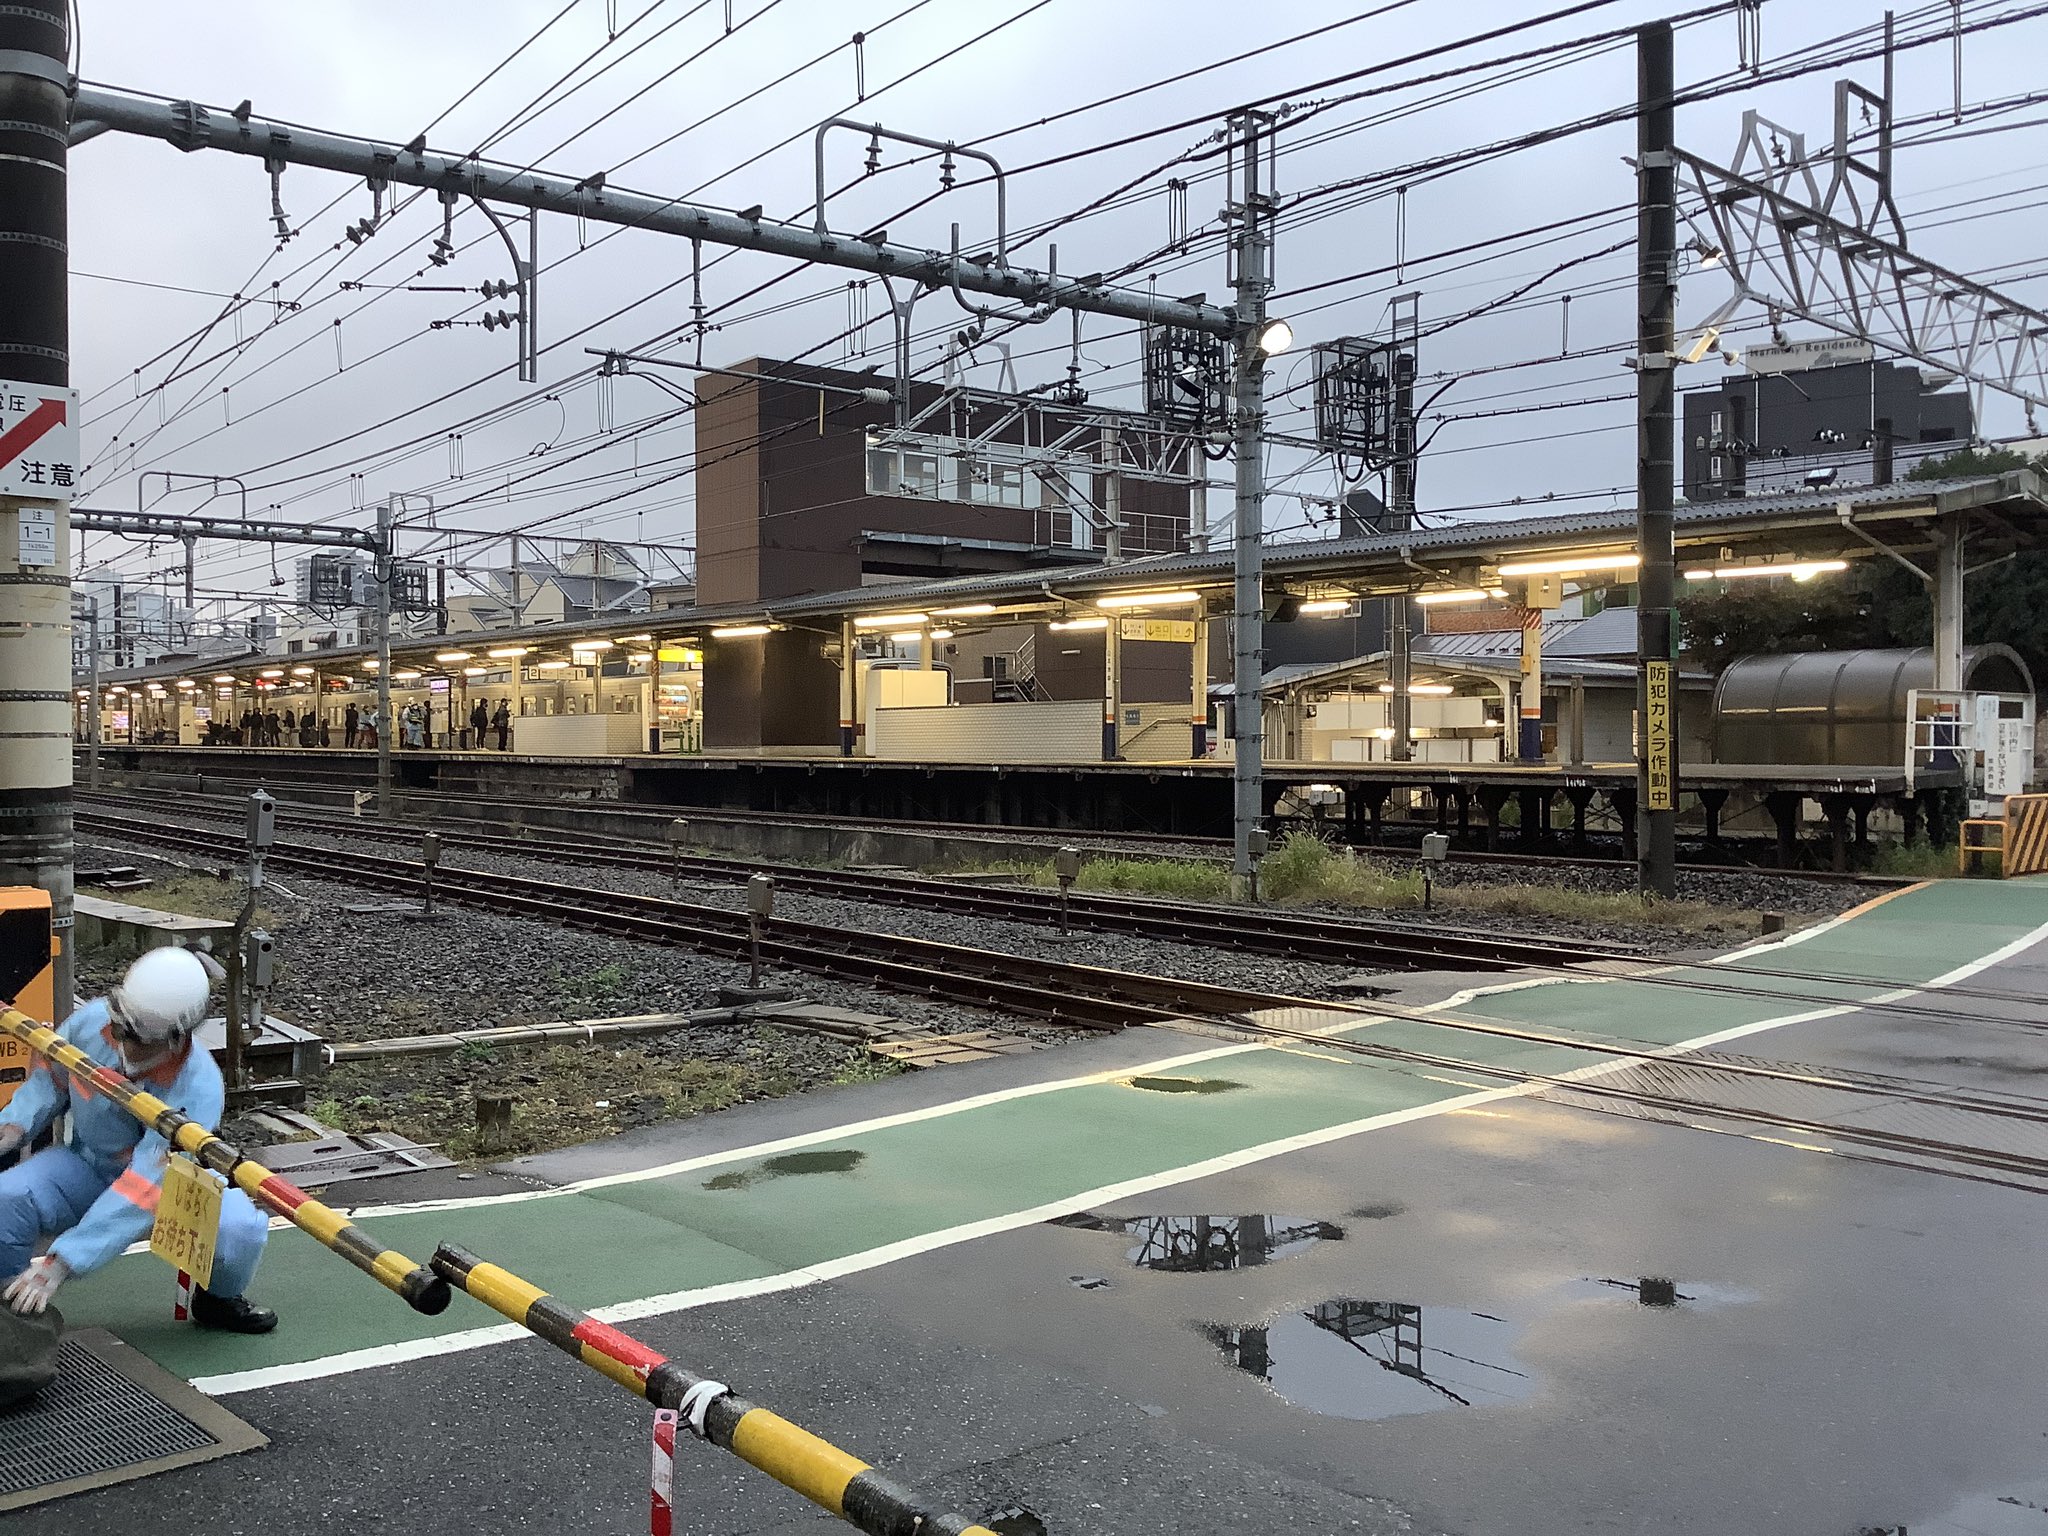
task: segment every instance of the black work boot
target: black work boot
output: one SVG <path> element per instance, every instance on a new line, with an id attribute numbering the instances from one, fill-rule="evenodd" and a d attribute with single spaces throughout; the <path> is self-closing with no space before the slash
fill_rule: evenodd
<path id="1" fill-rule="evenodd" d="M 244 1296 L 223 1297 L 196 1286 L 192 1293 L 190 1312 L 192 1321 L 199 1327 L 245 1334 L 262 1334 L 273 1330 L 279 1321 L 274 1310 L 252 1304 Z"/>

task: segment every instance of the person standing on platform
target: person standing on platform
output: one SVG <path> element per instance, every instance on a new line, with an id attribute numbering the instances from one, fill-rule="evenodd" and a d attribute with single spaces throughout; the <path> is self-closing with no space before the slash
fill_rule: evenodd
<path id="1" fill-rule="evenodd" d="M 472 734 L 470 743 L 478 750 L 486 748 L 486 734 L 491 718 L 491 713 L 487 699 L 479 698 L 470 712 L 469 719 Z"/>
<path id="2" fill-rule="evenodd" d="M 297 728 L 297 718 L 295 712 L 288 707 L 284 712 L 282 718 L 282 733 L 279 744 L 283 744 L 284 740 L 296 734 Z"/>
<path id="3" fill-rule="evenodd" d="M 360 725 L 360 713 L 358 707 L 353 701 L 346 706 L 344 713 L 344 747 L 351 749 L 357 746 L 357 741 Z"/>
<path id="4" fill-rule="evenodd" d="M 0 1154 L 29 1143 L 63 1114 L 70 1118 L 68 1141 L 28 1157 L 0 1175 L 0 1299 L 19 1315 L 40 1314 L 68 1279 L 93 1272 L 150 1234 L 171 1150 L 162 1134 L 146 1128 L 120 1105 L 45 1062 L 30 1073 L 0 1114 Z M 79 1006 L 57 1032 L 100 1067 L 122 1073 L 211 1131 L 224 1113 L 224 1081 L 209 1052 L 191 1038 L 208 1011 L 211 981 L 199 957 L 181 948 L 159 948 L 140 956 L 106 997 Z M 267 1243 L 268 1220 L 239 1188 L 223 1193 L 211 1283 L 193 1290 L 191 1318 L 199 1327 L 251 1334 L 274 1330 L 277 1315 L 244 1297 Z M 33 1256 L 39 1238 L 55 1235 L 46 1253 Z"/>
<path id="5" fill-rule="evenodd" d="M 497 750 L 506 752 L 509 748 L 509 734 L 511 726 L 511 714 L 508 700 L 501 699 L 491 721 L 497 732 Z"/>
<path id="6" fill-rule="evenodd" d="M 367 750 L 376 750 L 378 743 L 378 731 L 382 722 L 376 707 L 373 703 L 361 712 L 358 745 Z"/>
<path id="7" fill-rule="evenodd" d="M 280 745 L 282 726 L 278 711 L 273 707 L 265 712 L 263 723 L 264 745 L 274 747 Z"/>

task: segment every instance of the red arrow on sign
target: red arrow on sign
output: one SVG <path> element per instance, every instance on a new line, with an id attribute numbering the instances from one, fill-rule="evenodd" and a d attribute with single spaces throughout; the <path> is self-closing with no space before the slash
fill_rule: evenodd
<path id="1" fill-rule="evenodd" d="M 17 457 L 52 429 L 65 423 L 67 403 L 63 398 L 45 399 L 14 427 L 0 436 L 0 464 Z"/>

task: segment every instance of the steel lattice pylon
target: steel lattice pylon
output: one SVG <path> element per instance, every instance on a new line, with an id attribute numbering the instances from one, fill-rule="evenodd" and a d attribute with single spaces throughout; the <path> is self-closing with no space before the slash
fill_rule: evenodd
<path id="1" fill-rule="evenodd" d="M 1674 151 L 1675 165 L 1698 207 L 1684 216 L 1696 235 L 1724 261 L 1736 293 L 1706 322 L 1703 352 L 1714 331 L 1745 299 L 1861 340 L 1986 388 L 2016 396 L 2032 411 L 2048 401 L 2048 315 L 1911 252 L 1892 194 L 1890 92 L 1879 95 L 1847 80 L 1836 82 L 1834 143 L 1809 155 L 1804 137 L 1753 112 L 1745 113 L 1733 166 L 1725 168 L 1685 151 Z M 1877 141 L 1874 157 L 1851 150 L 1858 113 L 1871 122 Z"/>

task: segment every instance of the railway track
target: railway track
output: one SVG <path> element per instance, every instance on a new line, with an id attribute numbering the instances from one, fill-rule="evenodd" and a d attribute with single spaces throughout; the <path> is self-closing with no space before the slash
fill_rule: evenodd
<path id="1" fill-rule="evenodd" d="M 1237 1018 L 1257 1009 L 1329 1006 L 1315 1000 L 1004 953 L 987 949 L 772 917 L 763 922 L 760 955 L 765 964 L 869 983 L 902 992 L 1042 1018 L 1056 1024 L 1108 1030 L 1171 1018 Z M 742 911 L 676 900 L 443 866 L 434 872 L 432 887 L 436 901 L 492 912 L 539 918 L 561 926 L 744 958 L 751 952 L 749 921 Z M 424 864 L 366 852 L 323 849 L 279 841 L 267 855 L 268 864 L 416 896 L 428 889 Z M 83 810 L 75 816 L 80 829 L 231 860 L 240 852 L 237 840 L 197 829 Z"/>
<path id="2" fill-rule="evenodd" d="M 760 952 L 765 963 L 1097 1030 L 1186 1018 L 1218 1020 L 1252 1040 L 1283 1041 L 1299 1048 L 1365 1057 L 1444 1080 L 1524 1089 L 1573 1106 L 1744 1136 L 1801 1149 L 2048 1195 L 2048 1100 L 1780 1062 L 1651 1049 L 1373 1003 L 1337 1004 L 824 925 L 771 918 L 765 923 Z M 731 909 L 442 866 L 433 877 L 436 899 L 459 906 L 537 918 L 561 926 L 728 955 L 748 953 L 747 919 Z M 1449 1034 L 1502 1037 L 1516 1044 L 1606 1057 L 1595 1068 L 1553 1073 L 1383 1041 L 1363 1032 L 1338 1037 L 1294 1026 L 1272 1011 L 1296 1008 L 1436 1026 Z M 270 864 L 414 896 L 425 891 L 424 865 L 379 854 L 277 844 Z M 233 838 L 192 828 L 87 810 L 77 813 L 83 829 L 221 858 L 240 851 Z M 1974 1136 L 1927 1134 L 1945 1128 Z"/>
<path id="3" fill-rule="evenodd" d="M 1260 908 L 1157 901 L 1091 892 L 1070 892 L 1065 917 L 1072 926 L 1321 963 L 1381 968 L 1492 969 L 1507 966 L 1566 967 L 1639 954 L 1630 946 L 1576 940 L 1514 937 L 1453 928 L 1311 916 Z M 1059 893 L 1028 886 L 990 886 L 922 876 L 828 870 L 714 855 L 682 854 L 629 840 L 592 837 L 538 839 L 434 826 L 444 845 L 526 857 L 738 883 L 765 871 L 781 889 L 804 894 L 1050 925 L 1063 920 Z M 279 812 L 279 825 L 335 835 L 417 834 L 419 824 Z M 190 814 L 234 818 L 242 813 L 238 802 L 196 796 L 171 801 Z M 79 796 L 83 803 L 106 803 L 107 797 Z"/>
<path id="4" fill-rule="evenodd" d="M 585 805 L 613 820 L 645 820 L 657 829 L 675 817 L 697 816 L 764 826 L 812 826 L 847 831 L 903 831 L 973 843 L 981 842 L 1043 851 L 1065 843 L 1108 856 L 1126 850 L 1137 856 L 1165 856 L 1228 865 L 1231 846 L 1229 838 L 1144 831 L 1114 831 L 950 821 L 898 822 L 817 812 L 772 811 L 679 805 L 657 807 L 596 800 L 560 802 L 562 806 Z M 1733 876 L 1760 876 L 1879 889 L 1910 884 L 1912 877 L 1857 872 L 1687 860 L 1679 864 L 1680 872 Z M 1508 852 L 1453 849 L 1448 862 L 1482 868 L 1561 868 L 1633 873 L 1635 862 L 1624 858 L 1557 852 Z M 246 778 L 275 792 L 302 792 L 344 797 L 368 786 L 354 777 L 294 772 L 266 777 L 268 766 L 258 766 Z M 456 791 L 404 789 L 408 802 L 436 801 L 482 809 L 524 805 Z M 1359 848 L 1378 859 L 1418 861 L 1419 848 L 1384 843 Z M 1273 818 L 1276 828 L 1329 831 L 1305 818 Z M 1407 823 L 1404 828 L 1418 836 L 1434 827 Z"/>

